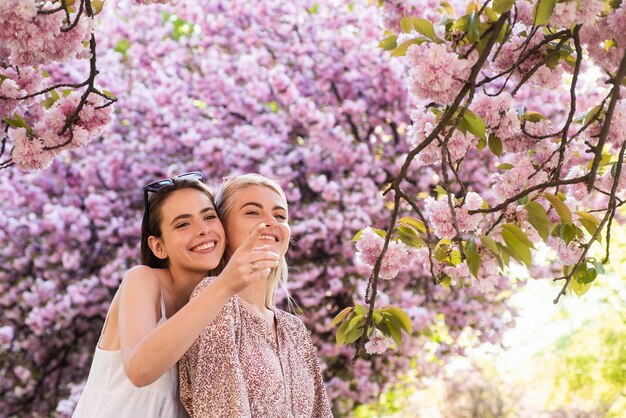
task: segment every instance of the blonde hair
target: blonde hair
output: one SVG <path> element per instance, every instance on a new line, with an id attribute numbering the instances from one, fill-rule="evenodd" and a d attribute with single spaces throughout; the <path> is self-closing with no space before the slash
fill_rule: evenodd
<path id="1" fill-rule="evenodd" d="M 217 212 L 220 219 L 224 222 L 232 209 L 235 201 L 240 192 L 244 189 L 251 186 L 258 186 L 265 187 L 277 193 L 284 201 L 287 206 L 287 200 L 284 191 L 276 181 L 255 173 L 241 175 L 225 178 L 221 188 L 215 197 L 215 203 Z M 279 286 L 285 293 L 290 307 L 293 302 L 287 290 L 288 268 L 284 254 L 280 259 L 278 267 L 272 270 L 268 279 L 268 286 L 265 297 L 265 305 L 274 307 L 274 299 L 276 290 Z"/>

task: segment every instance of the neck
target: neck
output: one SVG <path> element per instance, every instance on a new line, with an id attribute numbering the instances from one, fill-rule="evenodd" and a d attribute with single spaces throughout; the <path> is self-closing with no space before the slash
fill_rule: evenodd
<path id="1" fill-rule="evenodd" d="M 266 280 L 258 281 L 251 284 L 238 293 L 239 297 L 250 305 L 255 307 L 262 311 L 266 309 L 265 299 L 268 283 L 267 279 Z"/>
<path id="2" fill-rule="evenodd" d="M 183 305 L 187 303 L 194 289 L 206 275 L 206 274 L 196 272 L 184 271 L 179 270 L 174 267 L 168 267 L 172 290 L 176 293 L 175 294 L 178 302 Z"/>

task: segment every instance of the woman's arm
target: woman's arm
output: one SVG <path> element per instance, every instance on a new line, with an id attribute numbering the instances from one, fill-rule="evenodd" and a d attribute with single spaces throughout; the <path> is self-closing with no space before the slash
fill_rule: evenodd
<path id="1" fill-rule="evenodd" d="M 215 316 L 232 295 L 231 290 L 216 280 L 195 298 L 164 323 L 157 327 L 160 316 L 159 306 L 161 287 L 157 274 L 150 267 L 140 266 L 129 270 L 122 284 L 119 312 L 120 341 L 125 372 L 133 384 L 140 387 L 153 383 L 176 363 L 202 331 Z"/>
<path id="2" fill-rule="evenodd" d="M 160 316 L 158 309 L 161 289 L 157 273 L 149 267 L 139 266 L 130 270 L 123 281 L 121 289 L 119 312 L 119 322 L 120 342 L 125 372 L 135 386 L 145 386 L 155 381 L 175 364 L 231 297 L 252 282 L 266 279 L 270 271 L 266 269 L 278 263 L 278 254 L 267 251 L 260 251 L 254 247 L 264 228 L 261 224 L 248 238 L 232 256 L 224 271 L 194 298 L 169 319 L 157 327 Z M 253 261 L 262 267 L 256 271 L 252 271 L 250 266 Z"/>

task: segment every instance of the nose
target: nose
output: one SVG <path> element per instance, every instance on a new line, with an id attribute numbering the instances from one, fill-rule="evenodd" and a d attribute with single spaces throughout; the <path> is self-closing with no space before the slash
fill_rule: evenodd
<path id="1" fill-rule="evenodd" d="M 207 223 L 205 222 L 201 222 L 200 225 L 197 230 L 196 233 L 198 236 L 204 236 L 209 234 L 211 230 L 211 229 Z"/>

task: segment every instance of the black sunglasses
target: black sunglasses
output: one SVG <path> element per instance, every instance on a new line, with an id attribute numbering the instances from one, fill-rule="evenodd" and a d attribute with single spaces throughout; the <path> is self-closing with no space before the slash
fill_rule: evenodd
<path id="1" fill-rule="evenodd" d="M 192 180 L 202 180 L 202 173 L 198 171 L 195 171 L 182 174 L 178 176 L 166 179 L 159 180 L 148 184 L 143 187 L 144 195 L 144 219 L 146 223 L 146 227 L 148 227 L 147 222 L 149 218 L 149 214 L 148 193 L 153 191 L 153 193 L 158 191 L 165 186 L 174 185 L 175 179 Z"/>

